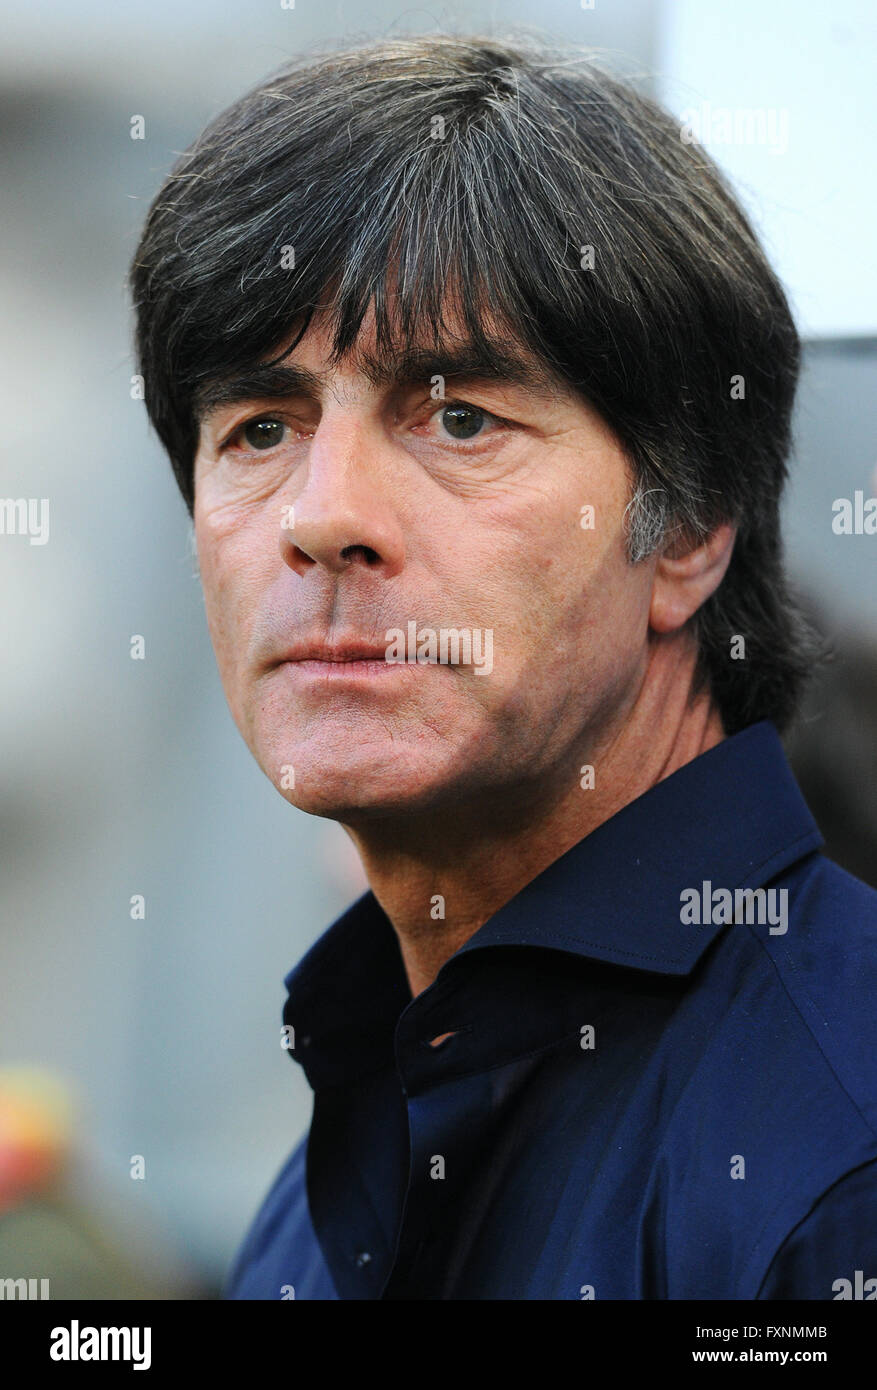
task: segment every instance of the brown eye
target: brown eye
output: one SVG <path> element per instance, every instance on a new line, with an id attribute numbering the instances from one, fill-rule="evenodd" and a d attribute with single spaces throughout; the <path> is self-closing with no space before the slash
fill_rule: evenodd
<path id="1" fill-rule="evenodd" d="M 249 422 L 244 427 L 242 433 L 245 440 L 250 447 L 257 450 L 264 450 L 272 448 L 281 443 L 283 439 L 285 427 L 283 423 L 276 420 L 264 419 Z"/>
<path id="2" fill-rule="evenodd" d="M 478 433 L 485 422 L 485 413 L 476 407 L 462 403 L 457 403 L 446 406 L 441 415 L 442 424 L 448 433 L 453 437 L 459 439 L 469 439 Z"/>

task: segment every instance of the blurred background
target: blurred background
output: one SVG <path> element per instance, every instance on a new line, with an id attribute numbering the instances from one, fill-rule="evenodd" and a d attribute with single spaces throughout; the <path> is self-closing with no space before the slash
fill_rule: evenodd
<path id="1" fill-rule="evenodd" d="M 76 6 L 4 3 L 0 73 L 1 498 L 50 499 L 48 543 L 0 535 L 3 778 L 0 784 L 0 1277 L 51 1278 L 51 1297 L 213 1298 L 267 1186 L 310 1120 L 310 1088 L 279 1044 L 284 975 L 364 884 L 343 831 L 290 809 L 255 765 L 228 715 L 207 635 L 185 510 L 139 399 L 132 398 L 131 319 L 124 278 L 148 204 L 173 161 L 216 113 L 291 55 L 325 40 L 440 30 L 498 32 L 517 24 L 606 50 L 621 72 L 646 73 L 651 90 L 684 120 L 698 120 L 701 137 L 732 178 L 789 292 L 806 344 L 786 526 L 789 565 L 835 655 L 818 676 L 788 751 L 835 859 L 877 885 L 877 536 L 833 532 L 833 501 L 877 494 L 877 282 L 871 265 L 877 194 L 870 172 L 877 113 L 877 12 L 869 0 L 665 0 L 512 0 L 402 6 L 395 0 L 150 0 L 78 0 Z M 714 116 L 725 109 L 744 117 L 730 143 Z M 134 637 L 143 638 L 144 660 L 130 657 Z M 138 115 L 146 138 L 130 138 Z"/>

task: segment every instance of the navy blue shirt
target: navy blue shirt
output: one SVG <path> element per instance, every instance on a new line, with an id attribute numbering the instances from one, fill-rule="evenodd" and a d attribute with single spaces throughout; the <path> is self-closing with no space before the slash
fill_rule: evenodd
<path id="1" fill-rule="evenodd" d="M 278 1175 L 233 1265 L 224 1294 L 233 1299 L 877 1299 L 877 894 L 822 856 L 820 834 L 798 790 L 773 724 L 762 721 L 727 739 L 651 788 L 550 865 L 447 960 L 432 985 L 412 1000 L 393 926 L 369 892 L 325 932 L 289 976 L 284 1021 L 315 1096 L 311 1127 Z"/>

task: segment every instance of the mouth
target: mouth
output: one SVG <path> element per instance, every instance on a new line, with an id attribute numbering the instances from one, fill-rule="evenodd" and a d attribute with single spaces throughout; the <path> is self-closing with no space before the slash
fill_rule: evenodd
<path id="1" fill-rule="evenodd" d="M 386 660 L 386 647 L 362 642 L 352 641 L 334 644 L 316 643 L 301 644 L 282 656 L 276 664 L 298 683 L 318 682 L 323 683 L 369 684 L 375 681 L 385 681 L 411 675 L 412 664 Z"/>
<path id="2" fill-rule="evenodd" d="M 299 664 L 344 665 L 364 662 L 368 663 L 393 664 L 386 661 L 386 644 L 380 646 L 373 644 L 352 641 L 334 644 L 316 643 L 309 643 L 298 645 L 280 657 L 278 664 Z"/>

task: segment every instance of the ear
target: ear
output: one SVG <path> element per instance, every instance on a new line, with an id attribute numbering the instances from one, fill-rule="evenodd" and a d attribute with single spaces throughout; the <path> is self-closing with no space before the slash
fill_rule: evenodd
<path id="1" fill-rule="evenodd" d="M 715 591 L 723 579 L 730 560 L 736 535 L 736 526 L 726 522 L 718 526 L 703 543 L 692 546 L 690 542 L 675 540 L 659 557 L 655 570 L 649 616 L 651 630 L 662 634 L 680 629 Z"/>

